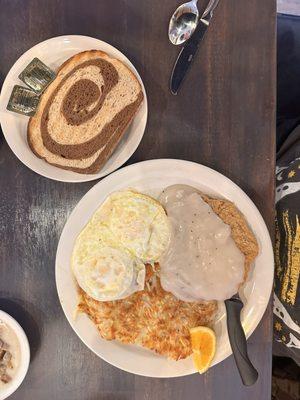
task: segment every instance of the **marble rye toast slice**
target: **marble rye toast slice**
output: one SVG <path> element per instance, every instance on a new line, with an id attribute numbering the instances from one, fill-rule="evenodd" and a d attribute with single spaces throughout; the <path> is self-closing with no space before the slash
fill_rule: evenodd
<path id="1" fill-rule="evenodd" d="M 61 66 L 54 81 L 50 84 L 42 96 L 36 114 L 29 120 L 27 135 L 29 146 L 36 155 L 51 164 L 61 168 L 83 173 L 94 173 L 98 172 L 110 156 L 123 136 L 143 100 L 143 94 L 141 86 L 137 78 L 125 64 L 118 60 L 110 57 L 106 53 L 96 50 L 91 50 L 74 55 Z"/>

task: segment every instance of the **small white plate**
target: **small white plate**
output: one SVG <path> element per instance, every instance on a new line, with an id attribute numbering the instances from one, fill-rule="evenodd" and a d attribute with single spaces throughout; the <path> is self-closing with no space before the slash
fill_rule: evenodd
<path id="1" fill-rule="evenodd" d="M 97 39 L 85 36 L 71 35 L 52 38 L 40 43 L 30 49 L 26 52 L 18 59 L 9 72 L 3 84 L 0 97 L 0 122 L 6 140 L 11 149 L 22 163 L 37 173 L 50 179 L 67 182 L 82 182 L 94 180 L 102 177 L 116 170 L 128 160 L 137 148 L 143 136 L 146 125 L 148 112 L 147 99 L 145 89 L 141 78 L 134 66 L 125 55 L 115 48 L 107 43 Z M 97 174 L 82 174 L 58 168 L 49 164 L 35 156 L 29 147 L 27 141 L 27 126 L 29 118 L 6 110 L 7 105 L 14 85 L 19 84 L 26 87 L 17 77 L 34 57 L 38 58 L 51 68 L 55 70 L 66 60 L 75 54 L 89 49 L 94 49 L 101 50 L 122 61 L 135 73 L 141 83 L 144 95 L 144 100 L 137 114 L 128 129 L 125 135 L 108 161 Z"/>
<path id="2" fill-rule="evenodd" d="M 152 377 L 175 377 L 187 375 L 196 372 L 191 358 L 176 362 L 134 345 L 124 345 L 115 341 L 105 341 L 99 335 L 96 328 L 86 315 L 81 314 L 74 320 L 74 313 L 78 299 L 76 286 L 71 272 L 70 263 L 71 255 L 75 239 L 96 210 L 111 192 L 130 187 L 147 194 L 157 197 L 163 189 L 170 185 L 177 184 L 189 184 L 205 193 L 232 200 L 245 216 L 259 243 L 259 254 L 255 261 L 255 265 L 241 294 L 245 304 L 242 315 L 242 323 L 248 338 L 261 320 L 267 306 L 272 288 L 274 264 L 272 246 L 268 231 L 263 219 L 255 205 L 243 191 L 229 179 L 214 170 L 192 162 L 168 159 L 141 162 L 124 168 L 107 177 L 92 188 L 80 201 L 71 214 L 62 232 L 58 246 L 56 260 L 56 283 L 60 302 L 67 318 L 74 330 L 84 343 L 101 358 L 120 369 L 140 375 Z M 227 331 L 224 304 L 220 303 L 219 314 L 214 327 L 217 337 L 217 350 L 213 365 L 219 363 L 231 354 Z"/>
<path id="3" fill-rule="evenodd" d="M 27 373 L 29 365 L 30 359 L 30 350 L 28 340 L 26 335 L 23 329 L 15 319 L 5 312 L 0 310 L 0 320 L 2 321 L 13 330 L 16 335 L 19 342 L 20 348 L 20 363 L 16 372 L 16 374 L 6 388 L 0 389 L 0 400 L 4 400 L 17 390 L 23 381 Z"/>

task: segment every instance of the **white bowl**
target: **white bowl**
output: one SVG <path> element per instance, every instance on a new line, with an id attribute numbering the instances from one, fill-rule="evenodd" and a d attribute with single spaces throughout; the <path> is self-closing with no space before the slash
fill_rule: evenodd
<path id="1" fill-rule="evenodd" d="M 30 350 L 28 340 L 26 335 L 23 329 L 15 319 L 5 312 L 0 310 L 0 320 L 9 326 L 15 333 L 18 339 L 20 346 L 20 364 L 16 374 L 7 388 L 0 390 L 0 400 L 4 400 L 17 390 L 17 389 L 21 384 L 25 377 L 28 370 L 30 358 Z"/>

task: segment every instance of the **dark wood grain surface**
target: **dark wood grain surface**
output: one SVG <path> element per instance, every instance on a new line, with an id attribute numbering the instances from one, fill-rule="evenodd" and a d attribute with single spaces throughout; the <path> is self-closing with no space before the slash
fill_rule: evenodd
<path id="1" fill-rule="evenodd" d="M 221 0 L 212 24 L 186 81 L 179 95 L 175 97 L 170 94 L 168 88 L 170 72 L 179 49 L 169 44 L 167 36 L 168 19 L 179 0 L 0 0 L 0 79 L 2 83 L 11 66 L 22 53 L 40 41 L 59 35 L 70 34 L 89 35 L 111 43 L 127 55 L 136 66 L 144 80 L 149 100 L 149 119 L 143 141 L 129 163 L 155 158 L 170 157 L 195 161 L 211 167 L 231 178 L 248 193 L 260 210 L 272 234 L 274 219 L 274 200 L 273 196 L 275 124 L 275 38 L 276 0 Z M 157 399 L 204 400 L 269 400 L 271 388 L 272 313 L 270 305 L 259 326 L 249 341 L 249 352 L 261 376 L 254 387 L 243 389 L 232 356 L 202 376 L 194 375 L 178 379 L 153 379 L 140 377 L 120 371 L 98 358 L 83 344 L 72 330 L 64 316 L 57 297 L 54 273 L 55 253 L 59 237 L 66 219 L 77 202 L 94 183 L 68 184 L 50 181 L 34 173 L 21 164 L 8 147 L 1 133 L 0 142 L 0 233 L 0 308 L 9 311 L 21 322 L 29 337 L 32 354 L 29 372 L 21 387 L 11 398 L 15 400 L 152 400 Z"/>

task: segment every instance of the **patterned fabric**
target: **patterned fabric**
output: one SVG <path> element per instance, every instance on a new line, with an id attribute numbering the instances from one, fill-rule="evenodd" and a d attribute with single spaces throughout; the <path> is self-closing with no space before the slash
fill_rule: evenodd
<path id="1" fill-rule="evenodd" d="M 273 352 L 275 355 L 291 357 L 300 365 L 300 285 L 299 281 L 300 267 L 300 125 L 288 136 L 278 154 L 276 176 L 276 229 L 275 262 L 276 267 L 275 276 L 274 311 L 274 341 Z"/>

